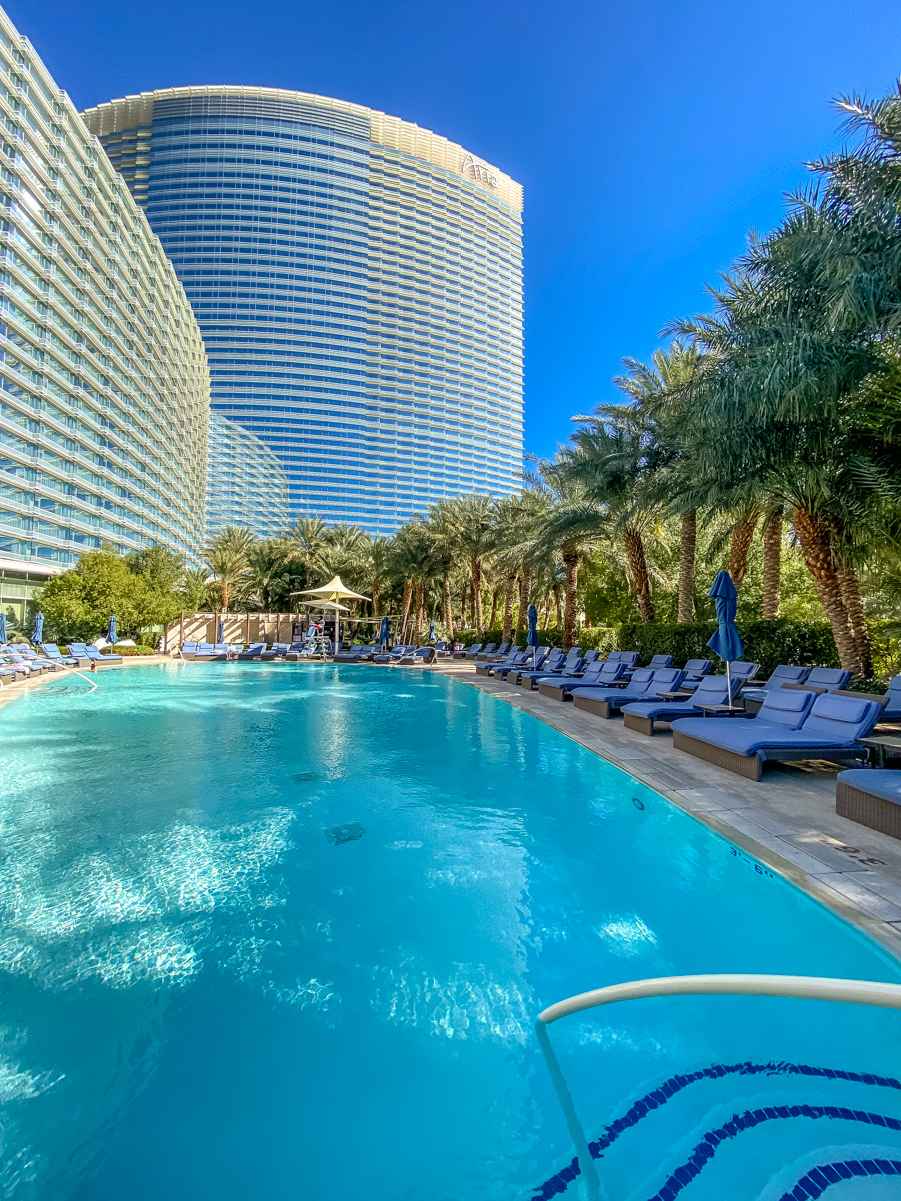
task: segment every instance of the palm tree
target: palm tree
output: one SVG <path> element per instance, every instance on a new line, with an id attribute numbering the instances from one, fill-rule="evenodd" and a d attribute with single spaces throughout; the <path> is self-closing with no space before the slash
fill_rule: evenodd
<path id="1" fill-rule="evenodd" d="M 469 566 L 470 580 L 471 609 L 474 629 L 482 630 L 482 599 L 481 595 L 483 562 L 490 553 L 494 542 L 496 521 L 495 502 L 487 496 L 472 494 L 448 502 L 446 511 L 452 540 L 459 553 L 464 556 Z"/>
<path id="2" fill-rule="evenodd" d="M 211 582 L 217 593 L 219 609 L 225 614 L 234 595 L 247 581 L 250 571 L 250 556 L 255 540 L 253 533 L 245 527 L 230 526 L 222 529 L 203 553 L 205 562 L 212 578 Z"/>
<path id="3" fill-rule="evenodd" d="M 573 482 L 581 487 L 585 496 L 599 514 L 605 513 L 608 528 L 618 533 L 624 550 L 627 574 L 641 618 L 646 622 L 654 622 L 655 614 L 643 531 L 652 513 L 641 493 L 640 486 L 646 473 L 654 471 L 655 450 L 648 446 L 647 425 L 638 406 L 601 405 L 590 415 L 577 418 L 581 425 L 574 434 L 559 464 L 559 469 Z"/>
<path id="4" fill-rule="evenodd" d="M 608 508 L 592 499 L 577 477 L 570 472 L 568 459 L 561 457 L 558 461 L 542 465 L 539 473 L 547 501 L 547 510 L 533 532 L 536 551 L 550 562 L 557 556 L 562 566 L 562 613 L 558 612 L 558 624 L 562 625 L 563 643 L 567 649 L 574 645 L 577 608 L 579 570 L 593 549 L 604 536 L 608 519 Z M 554 597 L 559 606 L 559 591 Z"/>
<path id="5" fill-rule="evenodd" d="M 673 499 L 670 481 L 673 473 L 684 469 L 691 456 L 690 447 L 686 446 L 681 433 L 685 390 L 697 370 L 700 356 L 697 346 L 674 339 L 668 349 L 655 351 L 650 365 L 629 357 L 624 361 L 627 372 L 614 382 L 630 397 L 642 413 L 648 432 L 655 442 L 655 456 L 647 490 L 650 500 L 672 506 Z M 697 549 L 697 505 L 676 503 L 681 525 L 677 613 L 677 622 L 691 622 L 694 618 L 695 569 Z"/>
<path id="6" fill-rule="evenodd" d="M 391 540 L 381 537 L 375 537 L 369 542 L 366 566 L 368 574 L 367 588 L 372 601 L 372 617 L 380 616 L 382 607 L 382 591 L 389 575 L 391 560 Z"/>

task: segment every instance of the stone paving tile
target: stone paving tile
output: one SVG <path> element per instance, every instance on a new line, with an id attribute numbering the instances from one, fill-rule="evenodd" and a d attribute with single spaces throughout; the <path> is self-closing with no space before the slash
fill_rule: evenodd
<path id="1" fill-rule="evenodd" d="M 901 905 L 885 898 L 869 888 L 856 878 L 866 873 L 847 873 L 820 875 L 819 881 L 849 900 L 870 916 L 893 922 L 901 921 Z"/>

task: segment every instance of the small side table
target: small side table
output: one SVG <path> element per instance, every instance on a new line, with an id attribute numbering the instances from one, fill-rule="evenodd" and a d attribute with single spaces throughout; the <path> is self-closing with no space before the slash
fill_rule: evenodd
<path id="1" fill-rule="evenodd" d="M 750 716 L 742 705 L 726 705 L 722 704 L 712 705 L 699 704 L 697 707 L 702 713 L 704 717 L 748 717 Z"/>
<path id="2" fill-rule="evenodd" d="M 890 733 L 880 734 L 876 733 L 859 739 L 862 744 L 867 747 L 869 760 L 874 767 L 885 768 L 887 760 L 901 755 L 901 733 Z"/>
<path id="3" fill-rule="evenodd" d="M 690 699 L 693 695 L 692 691 L 680 690 L 662 692 L 658 694 L 659 698 L 665 701 L 680 701 Z"/>

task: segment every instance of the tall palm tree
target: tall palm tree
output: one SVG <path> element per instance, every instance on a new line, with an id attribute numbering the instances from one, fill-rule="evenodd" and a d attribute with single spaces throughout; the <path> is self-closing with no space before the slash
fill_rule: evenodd
<path id="1" fill-rule="evenodd" d="M 484 561 L 491 551 L 494 543 L 496 521 L 495 502 L 487 496 L 473 494 L 458 498 L 448 503 L 447 509 L 448 519 L 453 540 L 460 554 L 465 557 L 469 567 L 470 579 L 471 609 L 474 629 L 482 630 L 482 574 Z"/>
<path id="2" fill-rule="evenodd" d="M 682 434 L 685 390 L 698 368 L 700 354 L 696 345 L 674 339 L 668 348 L 655 351 L 650 365 L 629 357 L 625 361 L 626 373 L 615 380 L 616 385 L 631 398 L 642 413 L 649 434 L 655 441 L 655 455 L 646 492 L 654 500 L 674 507 L 670 481 L 673 473 L 684 469 L 691 456 L 690 447 L 685 444 Z M 680 555 L 677 610 L 677 622 L 694 621 L 695 570 L 697 549 L 697 506 L 691 503 L 675 504 L 680 520 Z"/>
<path id="3" fill-rule="evenodd" d="M 638 406 L 601 405 L 590 415 L 577 418 L 580 424 L 559 463 L 559 469 L 573 482 L 581 487 L 585 496 L 599 513 L 605 513 L 608 529 L 617 531 L 624 551 L 627 575 L 642 621 L 654 622 L 655 613 L 643 531 L 653 512 L 644 502 L 640 486 L 646 474 L 653 469 L 654 449 L 649 451 L 646 422 Z"/>
<path id="4" fill-rule="evenodd" d="M 250 573 L 250 555 L 255 542 L 254 534 L 245 527 L 230 526 L 223 529 L 203 552 L 204 560 L 209 570 L 212 584 L 216 591 L 219 607 L 223 613 L 227 613 L 229 605 L 235 594 L 246 583 Z"/>

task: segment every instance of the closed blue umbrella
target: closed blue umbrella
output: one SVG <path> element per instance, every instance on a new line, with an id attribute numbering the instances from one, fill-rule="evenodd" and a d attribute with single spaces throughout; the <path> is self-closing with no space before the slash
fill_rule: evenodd
<path id="1" fill-rule="evenodd" d="M 429 644 L 433 643 L 435 641 L 436 633 L 436 624 L 434 620 L 429 622 L 428 636 L 427 640 Z"/>
<path id="2" fill-rule="evenodd" d="M 389 618 L 386 616 L 382 618 L 379 633 L 379 641 L 382 648 L 387 648 L 390 637 L 390 623 Z"/>
<path id="3" fill-rule="evenodd" d="M 109 617 L 108 627 L 106 635 L 106 641 L 111 644 L 115 644 L 117 640 L 117 621 L 114 614 Z"/>
<path id="4" fill-rule="evenodd" d="M 539 644 L 539 639 L 537 626 L 538 618 L 537 608 L 534 604 L 530 604 L 527 611 L 527 645 L 533 648 L 532 662 L 534 667 L 535 657 L 535 649 Z"/>
<path id="5" fill-rule="evenodd" d="M 737 590 L 729 572 L 721 569 L 717 574 L 708 594 L 714 601 L 718 625 L 717 629 L 706 645 L 726 663 L 728 704 L 732 704 L 730 666 L 731 662 L 740 659 L 744 652 L 744 644 L 735 623 L 737 608 Z"/>
<path id="6" fill-rule="evenodd" d="M 7 618 L 5 612 L 0 612 L 0 645 L 4 645 L 8 641 Z"/>
<path id="7" fill-rule="evenodd" d="M 217 634 L 216 643 L 221 644 L 224 640 L 224 622 L 221 617 L 218 622 L 217 629 Z"/>
<path id="8" fill-rule="evenodd" d="M 34 620 L 34 625 L 31 640 L 33 644 L 41 644 L 43 635 L 44 617 L 43 613 L 39 610 L 36 614 Z"/>

